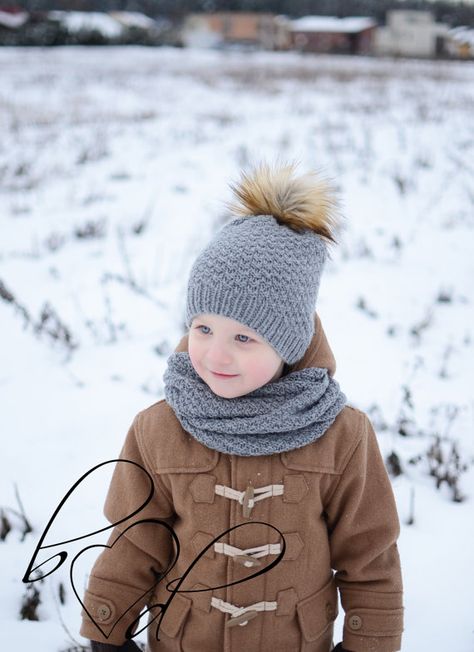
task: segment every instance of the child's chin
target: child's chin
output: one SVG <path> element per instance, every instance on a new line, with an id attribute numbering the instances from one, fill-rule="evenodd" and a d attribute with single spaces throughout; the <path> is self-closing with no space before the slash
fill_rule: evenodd
<path id="1" fill-rule="evenodd" d="M 248 392 L 240 392 L 234 389 L 233 391 L 231 388 L 227 389 L 218 388 L 214 386 L 209 385 L 210 389 L 214 392 L 213 393 L 222 398 L 236 398 L 243 395 L 247 393 Z"/>
<path id="2" fill-rule="evenodd" d="M 234 398 L 238 396 L 238 394 L 234 392 L 224 392 L 215 388 L 210 387 L 213 392 L 213 393 L 222 398 Z"/>

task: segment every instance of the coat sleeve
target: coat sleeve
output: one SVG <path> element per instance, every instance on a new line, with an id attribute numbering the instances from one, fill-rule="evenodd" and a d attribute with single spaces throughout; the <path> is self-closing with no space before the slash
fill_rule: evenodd
<path id="1" fill-rule="evenodd" d="M 115 524 L 105 545 L 93 565 L 83 599 L 84 606 L 97 624 L 95 624 L 83 608 L 81 613 L 82 619 L 80 634 L 86 638 L 103 643 L 122 645 L 126 640 L 125 631 L 147 604 L 152 594 L 151 590 L 161 574 L 166 571 L 174 555 L 173 536 L 165 526 L 155 523 L 138 523 L 145 519 L 161 519 L 171 527 L 175 519 L 171 497 L 158 474 L 153 473 L 143 444 L 138 413 L 128 431 L 119 459 L 130 461 L 116 463 L 104 505 L 104 514 L 110 524 Z M 126 518 L 144 504 L 153 488 L 152 500 L 132 518 Z M 140 628 L 146 625 L 146 616 L 139 623 Z M 152 482 L 147 475 L 137 464 L 144 468 L 152 477 Z"/>
<path id="2" fill-rule="evenodd" d="M 363 417 L 362 435 L 343 471 L 326 508 L 332 566 L 345 613 L 343 647 L 352 652 L 394 652 L 401 649 L 401 637 L 403 629 L 403 591 L 400 561 L 397 545 L 400 527 L 393 490 L 383 460 L 371 422 L 365 414 L 361 413 Z"/>

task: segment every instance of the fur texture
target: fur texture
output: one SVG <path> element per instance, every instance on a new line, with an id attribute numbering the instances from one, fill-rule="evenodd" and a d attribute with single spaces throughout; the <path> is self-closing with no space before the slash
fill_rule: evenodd
<path id="1" fill-rule="evenodd" d="M 296 163 L 279 164 L 271 165 L 263 161 L 248 173 L 242 172 L 240 182 L 229 184 L 235 197 L 235 201 L 226 203 L 227 207 L 234 213 L 240 216 L 272 215 L 280 224 L 284 224 L 296 231 L 310 229 L 331 242 L 336 242 L 335 232 L 341 225 L 337 191 L 330 181 L 314 170 L 295 177 Z"/>

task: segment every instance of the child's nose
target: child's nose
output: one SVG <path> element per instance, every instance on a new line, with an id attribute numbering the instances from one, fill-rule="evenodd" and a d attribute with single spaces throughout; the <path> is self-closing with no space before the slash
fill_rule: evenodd
<path id="1" fill-rule="evenodd" d="M 216 366 L 216 370 L 219 370 L 219 367 L 224 367 L 232 362 L 232 358 L 226 346 L 222 344 L 217 343 L 213 343 L 210 347 L 208 351 L 208 359 L 210 363 Z"/>

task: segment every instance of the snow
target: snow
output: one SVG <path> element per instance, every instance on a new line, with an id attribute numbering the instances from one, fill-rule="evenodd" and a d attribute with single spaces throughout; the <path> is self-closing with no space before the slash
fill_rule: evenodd
<path id="1" fill-rule="evenodd" d="M 118 21 L 122 24 L 128 27 L 135 27 L 144 29 L 148 29 L 153 27 L 157 25 L 156 21 L 142 13 L 138 12 L 128 11 L 113 11 L 109 12 L 110 16 Z"/>
<path id="2" fill-rule="evenodd" d="M 470 590 L 474 573 L 473 307 L 474 131 L 470 117 L 474 104 L 473 63 L 259 52 L 245 53 L 166 48 L 115 47 L 101 48 L 0 48 L 2 71 L 0 169 L 0 385 L 3 425 L 0 481 L 1 505 L 13 528 L 0 545 L 0 616 L 5 649 L 60 652 L 86 642 L 79 636 L 80 608 L 69 583 L 69 563 L 83 547 L 105 541 L 105 533 L 43 551 L 37 563 L 64 549 L 69 553 L 65 564 L 37 586 L 41 596 L 37 622 L 19 620 L 26 567 L 55 508 L 74 483 L 93 466 L 117 457 L 134 414 L 163 397 L 162 373 L 183 332 L 186 281 L 193 259 L 228 216 L 223 203 L 231 198 L 228 183 L 238 176 L 240 168 L 263 157 L 298 159 L 302 170 L 322 166 L 339 185 L 346 226 L 326 268 L 317 302 L 320 317 L 337 362 L 336 377 L 351 403 L 370 414 L 384 457 L 396 451 L 404 473 L 392 480 L 401 522 L 400 548 L 405 588 L 406 625 L 403 652 L 473 652 L 474 638 Z M 108 464 L 86 479 L 63 507 L 45 542 L 57 543 L 104 527 L 102 509 L 111 469 Z M 437 490 L 425 455 L 439 433 L 445 457 L 455 443 L 466 470 L 460 473 L 461 502 L 455 502 L 446 483 Z M 76 562 L 73 576 L 80 595 L 94 559 L 91 555 Z M 15 486 L 33 530 L 23 538 Z M 336 641 L 341 638 L 343 611 L 336 622 Z M 59 601 L 59 582 L 65 584 L 65 605 Z M 409 523 L 414 495 L 414 523 Z"/>
<path id="3" fill-rule="evenodd" d="M 119 37 L 122 32 L 122 28 L 120 22 L 108 14 L 101 12 L 89 12 L 56 10 L 48 12 L 48 17 L 61 21 L 70 33 L 76 33 L 84 30 L 91 31 L 96 31 L 110 38 Z"/>
<path id="4" fill-rule="evenodd" d="M 333 16 L 307 16 L 290 21 L 290 29 L 293 31 L 310 32 L 325 32 L 350 33 L 359 32 L 368 28 L 377 26 L 377 21 L 370 17 L 344 17 L 340 18 Z"/>

